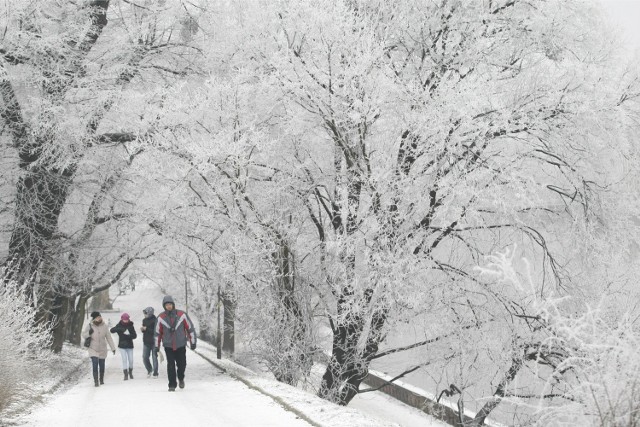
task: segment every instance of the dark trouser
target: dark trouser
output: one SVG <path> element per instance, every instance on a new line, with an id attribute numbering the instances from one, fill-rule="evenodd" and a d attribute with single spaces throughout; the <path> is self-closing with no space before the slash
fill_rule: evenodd
<path id="1" fill-rule="evenodd" d="M 152 347 L 145 344 L 143 347 L 143 362 L 146 369 L 148 373 L 153 372 L 153 375 L 156 376 L 158 375 L 158 358 L 157 349 L 152 349 Z M 150 356 L 152 362 L 150 362 Z"/>
<path id="2" fill-rule="evenodd" d="M 171 388 L 177 387 L 176 374 L 176 366 L 177 368 L 177 380 L 184 380 L 184 376 L 186 365 L 186 347 L 181 347 L 174 350 L 169 347 L 165 347 L 165 351 L 167 363 L 167 369 L 169 384 L 167 385 Z"/>
<path id="3" fill-rule="evenodd" d="M 98 378 L 98 369 L 99 367 L 100 377 L 104 377 L 105 367 L 105 359 L 100 359 L 97 357 L 91 357 L 93 374 L 94 378 Z"/>

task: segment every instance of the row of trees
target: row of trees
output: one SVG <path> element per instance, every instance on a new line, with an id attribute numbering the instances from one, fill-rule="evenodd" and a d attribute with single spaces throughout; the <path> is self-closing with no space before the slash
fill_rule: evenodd
<path id="1" fill-rule="evenodd" d="M 77 342 L 86 300 L 126 275 L 141 259 L 161 260 L 170 271 L 182 270 L 198 287 L 197 313 L 207 329 L 219 288 L 242 329 L 243 336 L 278 380 L 293 384 L 308 379 L 314 362 L 325 361 L 325 372 L 315 385 L 320 396 L 346 405 L 360 392 L 371 365 L 395 357 L 398 377 L 415 370 L 428 372 L 438 390 L 453 384 L 476 415 L 468 422 L 479 425 L 499 406 L 532 423 L 567 405 L 592 408 L 583 377 L 564 367 L 575 354 L 557 349 L 570 340 L 557 332 L 558 319 L 572 319 L 605 296 L 601 322 L 620 322 L 625 311 L 615 305 L 617 296 L 630 297 L 635 229 L 637 165 L 633 134 L 637 126 L 637 79 L 613 50 L 593 5 L 578 1 L 423 1 L 369 2 L 334 0 L 224 3 L 126 0 L 55 4 L 16 2 L 4 24 L 2 99 L 5 151 L 13 168 L 2 174 L 2 221 L 9 278 L 28 283 L 41 318 L 55 323 L 54 349 L 59 350 L 65 337 Z M 515 244 L 529 266 L 500 264 L 499 272 L 527 272 L 527 292 L 516 275 L 480 274 L 487 256 Z M 582 358 L 589 358 L 589 346 L 576 347 Z M 414 342 L 406 338 L 408 329 L 418 331 Z M 566 320 L 563 331 L 579 327 Z M 550 300 L 558 316 L 548 316 Z M 638 337 L 633 323 L 626 332 Z"/>
<path id="2" fill-rule="evenodd" d="M 187 73 L 191 65 L 183 59 L 190 47 L 178 34 L 185 24 L 185 13 L 180 4 L 162 4 L 152 11 L 146 5 L 95 1 L 42 3 L 17 1 L 6 3 L 3 15 L 1 111 L 4 125 L 3 158 L 12 158 L 3 174 L 3 205 L 6 266 L 8 271 L 7 279 L 28 283 L 42 323 L 54 322 L 53 349 L 59 351 L 67 334 L 78 342 L 86 300 L 116 283 L 135 260 L 147 257 L 153 252 L 145 242 L 147 234 L 154 234 L 144 213 L 136 210 L 135 199 L 142 189 L 127 188 L 129 171 L 144 148 L 141 138 L 158 126 L 149 103 L 171 80 Z"/>

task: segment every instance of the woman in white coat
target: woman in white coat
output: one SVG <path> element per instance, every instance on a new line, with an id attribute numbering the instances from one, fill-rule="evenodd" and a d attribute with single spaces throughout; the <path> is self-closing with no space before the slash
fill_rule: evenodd
<path id="1" fill-rule="evenodd" d="M 95 386 L 97 387 L 101 384 L 104 384 L 105 360 L 108 352 L 107 343 L 115 355 L 116 348 L 108 327 L 102 318 L 99 312 L 95 311 L 91 313 L 91 320 L 84 329 L 82 333 L 82 338 L 83 342 L 89 337 L 91 337 L 90 343 L 88 347 L 88 352 L 92 362 L 93 376 Z"/>

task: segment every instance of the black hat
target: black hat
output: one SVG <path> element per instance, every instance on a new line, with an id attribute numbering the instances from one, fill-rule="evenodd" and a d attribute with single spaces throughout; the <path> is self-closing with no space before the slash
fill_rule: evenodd
<path id="1" fill-rule="evenodd" d="M 98 317 L 102 315 L 99 313 L 101 312 L 95 311 L 93 312 L 92 312 L 90 316 L 92 319 L 93 320 Z"/>

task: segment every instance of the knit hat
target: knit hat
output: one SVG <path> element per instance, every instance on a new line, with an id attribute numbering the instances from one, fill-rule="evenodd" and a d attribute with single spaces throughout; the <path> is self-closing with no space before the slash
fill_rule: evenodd
<path id="1" fill-rule="evenodd" d="M 154 315 L 154 311 L 153 307 L 148 307 L 143 310 L 143 314 L 148 315 Z"/>
<path id="2" fill-rule="evenodd" d="M 163 308 L 165 308 L 165 304 L 170 303 L 174 305 L 175 308 L 175 304 L 173 298 L 170 296 L 168 295 L 164 297 L 162 303 Z"/>
<path id="3" fill-rule="evenodd" d="M 101 316 L 100 312 L 96 311 L 93 311 L 90 316 L 92 320 L 93 320 L 98 317 Z"/>
<path id="4" fill-rule="evenodd" d="M 129 314 L 127 313 L 123 313 L 121 316 L 121 320 L 127 320 L 127 322 L 130 318 Z"/>

